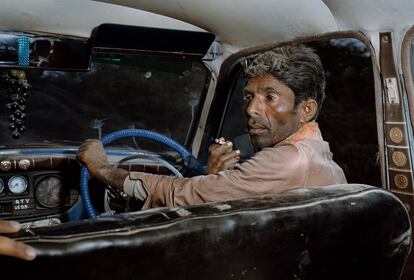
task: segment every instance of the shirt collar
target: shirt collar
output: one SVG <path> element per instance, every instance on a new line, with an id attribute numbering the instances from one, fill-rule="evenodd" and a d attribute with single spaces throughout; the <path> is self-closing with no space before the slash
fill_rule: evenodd
<path id="1" fill-rule="evenodd" d="M 297 131 L 284 140 L 279 143 L 287 142 L 290 143 L 295 143 L 303 141 L 309 139 L 321 138 L 320 130 L 316 121 L 312 121 L 308 123 L 307 123 L 299 128 Z"/>

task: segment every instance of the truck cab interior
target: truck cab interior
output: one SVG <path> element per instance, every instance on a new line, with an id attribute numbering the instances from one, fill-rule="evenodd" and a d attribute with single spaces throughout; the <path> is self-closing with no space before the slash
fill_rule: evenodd
<path id="1" fill-rule="evenodd" d="M 71 279 L 166 278 L 183 279 L 410 279 L 414 274 L 414 261 L 410 253 L 412 241 L 411 231 L 413 199 L 412 167 L 413 149 L 413 44 L 414 6 L 410 1 L 400 0 L 393 4 L 382 1 L 359 1 L 313 0 L 308 2 L 281 0 L 246 1 L 235 7 L 233 1 L 204 2 L 185 0 L 171 2 L 114 0 L 100 1 L 7 1 L 0 8 L 0 184 L 0 219 L 21 221 L 26 229 L 12 237 L 36 248 L 38 256 L 32 263 L 0 256 L 1 268 L 12 271 L 17 278 L 32 277 Z M 95 138 L 104 141 L 109 162 L 127 170 L 188 177 L 203 174 L 208 156 L 208 146 L 218 137 L 231 139 L 245 161 L 254 154 L 247 131 L 243 108 L 244 69 L 254 55 L 281 45 L 298 43 L 312 47 L 320 57 L 325 71 L 327 97 L 317 120 L 325 140 L 329 143 L 334 159 L 344 171 L 348 184 L 312 189 L 299 189 L 287 192 L 197 205 L 156 208 L 142 211 L 141 203 L 91 177 L 76 159 L 77 148 L 84 139 Z"/>

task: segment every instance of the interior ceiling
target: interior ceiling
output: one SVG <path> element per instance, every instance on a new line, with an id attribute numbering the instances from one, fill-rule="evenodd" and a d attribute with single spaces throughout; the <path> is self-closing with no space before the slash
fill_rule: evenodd
<path id="1" fill-rule="evenodd" d="M 102 23 L 114 23 L 186 30 L 206 30 L 216 34 L 228 51 L 240 49 L 272 42 L 289 40 L 299 36 L 308 36 L 335 31 L 356 30 L 364 32 L 368 34 L 388 30 L 401 33 L 414 23 L 414 0 L 408 0 L 345 0 L 242 0 L 207 0 L 98 0 L 94 1 L 76 0 L 67 1 L 55 0 L 2 0 L 0 12 L 0 29 L 18 31 L 37 31 L 70 35 L 84 37 L 89 37 L 93 28 Z"/>
<path id="2" fill-rule="evenodd" d="M 293 37 L 324 33 L 338 30 L 334 17 L 325 4 L 319 0 L 285 0 L 281 1 L 267 0 L 256 1 L 248 0 L 241 1 L 223 0 L 196 1 L 192 0 L 174 0 L 170 1 L 156 0 L 101 0 L 103 1 L 158 13 L 187 22 L 191 23 L 217 35 L 223 44 L 230 45 L 236 48 L 241 48 L 277 41 L 287 40 Z"/>
<path id="3" fill-rule="evenodd" d="M 400 33 L 414 24 L 414 0 L 408 0 L 345 0 L 250 0 L 211 0 L 207 1 L 195 0 L 96 0 L 102 2 L 108 2 L 161 14 L 193 24 L 214 33 L 221 39 L 222 43 L 227 44 L 239 49 L 271 42 L 288 40 L 300 36 L 307 36 L 336 31 L 358 30 L 368 34 L 388 30 Z"/>
<path id="4" fill-rule="evenodd" d="M 167 28 L 171 26 L 175 29 L 184 30 L 202 31 L 202 29 L 190 24 L 171 18 L 132 8 L 93 1 L 79 0 L 61 1 L 63 0 L 1 0 L 0 7 L 0 30 L 5 31 L 32 31 L 59 34 L 89 38 L 93 28 L 103 23 L 114 23 L 132 25 L 148 26 L 162 28 Z"/>

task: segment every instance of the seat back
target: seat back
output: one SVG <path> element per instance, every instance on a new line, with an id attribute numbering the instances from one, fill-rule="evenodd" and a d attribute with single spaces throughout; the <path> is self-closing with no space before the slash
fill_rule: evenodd
<path id="1" fill-rule="evenodd" d="M 315 189 L 300 189 L 284 193 L 187 207 L 161 208 L 59 225 L 54 227 L 34 229 L 17 238 L 28 243 L 38 249 L 38 258 L 32 262 L 26 262 L 11 258 L 1 257 L 0 263 L 19 279 L 36 276 L 45 279 L 319 279 L 388 279 L 399 279 L 411 246 L 411 228 L 407 212 L 401 202 L 393 195 L 379 188 L 360 185 L 341 185 Z"/>

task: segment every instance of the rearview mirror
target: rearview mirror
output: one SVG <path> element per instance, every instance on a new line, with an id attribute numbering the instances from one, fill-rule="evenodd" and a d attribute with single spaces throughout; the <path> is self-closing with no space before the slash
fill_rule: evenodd
<path id="1" fill-rule="evenodd" d="M 29 34 L 25 33 L 2 32 L 0 35 L 0 67 L 11 68 L 34 68 L 43 69 L 87 71 L 90 66 L 91 53 L 89 44 L 87 39 L 83 39 L 68 37 Z"/>

